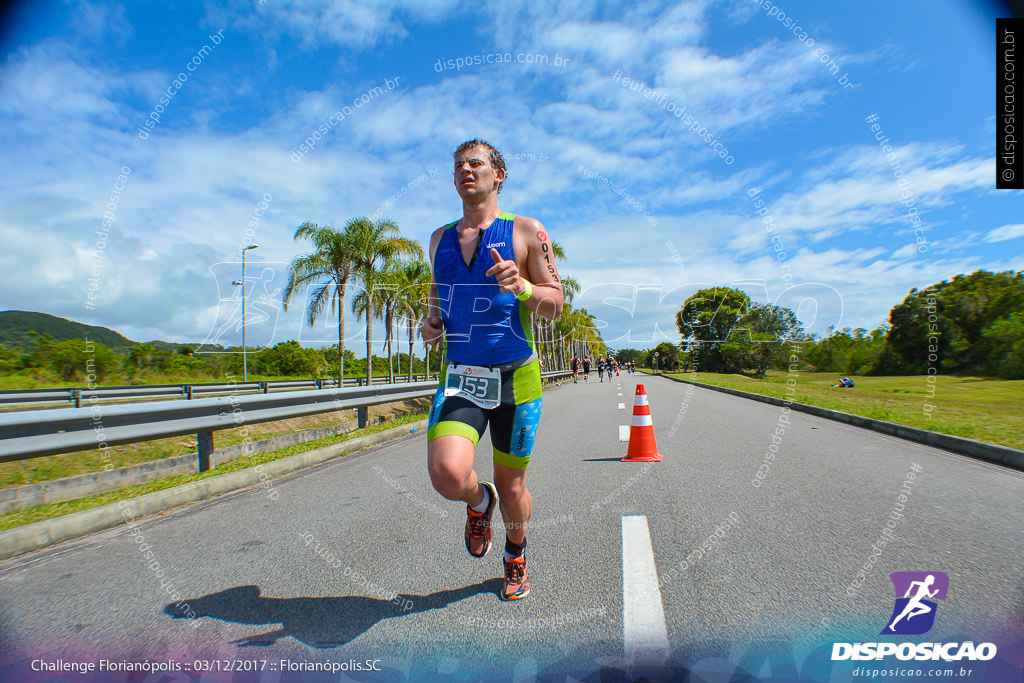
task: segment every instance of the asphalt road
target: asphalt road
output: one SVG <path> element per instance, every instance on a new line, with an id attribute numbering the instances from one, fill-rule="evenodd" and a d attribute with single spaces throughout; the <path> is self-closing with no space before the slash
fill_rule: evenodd
<path id="1" fill-rule="evenodd" d="M 421 433 L 276 480 L 272 491 L 249 489 L 0 563 L 0 680 L 21 680 L 33 662 L 171 661 L 194 670 L 165 680 L 200 680 L 194 668 L 212 667 L 204 681 L 359 680 L 626 680 L 643 675 L 726 681 L 737 670 L 772 680 L 849 678 L 854 663 L 829 661 L 833 642 L 879 641 L 895 604 L 891 571 L 936 571 L 948 574 L 951 586 L 929 633 L 911 640 L 994 642 L 1001 653 L 992 663 L 976 662 L 975 682 L 1019 673 L 1024 634 L 1024 474 L 868 431 L 659 378 L 626 375 L 601 384 L 592 380 L 545 390 L 543 420 L 528 477 L 535 507 L 528 538 L 532 595 L 517 604 L 499 601 L 501 530 L 490 555 L 479 561 L 463 549 L 464 508 L 435 494 L 425 473 L 425 435 Z M 630 608 L 648 610 L 660 600 L 668 648 L 635 664 L 624 633 L 624 602 L 644 594 L 633 550 L 623 564 L 623 517 L 643 516 L 660 587 Z M 627 444 L 619 441 L 619 425 L 630 424 L 635 383 L 645 382 L 662 463 L 621 463 Z M 226 660 L 256 661 L 262 672 L 233 674 L 215 671 Z M 491 471 L 487 435 L 476 450 L 482 479 Z M 314 674 L 288 668 L 333 662 L 342 673 Z M 34 674 L 34 680 L 92 680 L 66 674 Z M 356 673 L 353 666 L 366 662 L 380 672 Z"/>

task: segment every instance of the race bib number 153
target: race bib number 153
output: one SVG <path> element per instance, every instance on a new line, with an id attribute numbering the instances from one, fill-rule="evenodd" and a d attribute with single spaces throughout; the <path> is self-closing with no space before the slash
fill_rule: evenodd
<path id="1" fill-rule="evenodd" d="M 475 366 L 460 365 L 456 366 L 450 365 L 447 369 L 444 397 L 457 396 L 464 398 L 485 409 L 497 408 L 500 403 L 500 394 L 501 374 L 499 370 Z"/>

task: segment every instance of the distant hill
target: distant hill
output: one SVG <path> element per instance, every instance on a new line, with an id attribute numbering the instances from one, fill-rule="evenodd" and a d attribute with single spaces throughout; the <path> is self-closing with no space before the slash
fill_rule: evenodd
<path id="1" fill-rule="evenodd" d="M 94 326 L 72 321 L 44 313 L 11 310 L 0 312 L 0 344 L 10 347 L 17 346 L 27 350 L 35 346 L 35 337 L 29 333 L 33 331 L 43 334 L 49 334 L 57 341 L 72 339 L 86 339 L 101 343 L 112 349 L 125 349 L 133 346 L 137 343 L 106 327 Z"/>

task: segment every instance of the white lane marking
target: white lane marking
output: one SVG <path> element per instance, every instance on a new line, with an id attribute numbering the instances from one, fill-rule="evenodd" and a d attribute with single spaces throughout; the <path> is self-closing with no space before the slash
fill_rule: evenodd
<path id="1" fill-rule="evenodd" d="M 617 409 L 619 409 L 621 410 L 625 408 L 625 404 L 621 402 L 617 403 Z"/>
<path id="2" fill-rule="evenodd" d="M 619 442 L 628 442 L 629 440 L 630 431 L 631 425 L 619 425 Z"/>
<path id="3" fill-rule="evenodd" d="M 8 572 L 17 569 L 24 571 L 34 568 L 29 565 L 38 564 L 39 567 L 46 566 L 52 562 L 99 546 L 95 545 L 88 545 L 84 546 L 75 546 L 51 552 L 46 555 L 14 564 L 10 567 L 1 571 Z M 45 548 L 39 550 L 46 550 Z"/>
<path id="4" fill-rule="evenodd" d="M 617 396 L 621 396 L 623 395 L 622 392 L 618 392 L 617 395 Z"/>
<path id="5" fill-rule="evenodd" d="M 646 515 L 622 516 L 623 609 L 623 632 L 624 648 L 627 659 L 633 659 L 639 656 L 646 660 L 653 659 L 666 660 L 668 655 L 667 631 Z"/>

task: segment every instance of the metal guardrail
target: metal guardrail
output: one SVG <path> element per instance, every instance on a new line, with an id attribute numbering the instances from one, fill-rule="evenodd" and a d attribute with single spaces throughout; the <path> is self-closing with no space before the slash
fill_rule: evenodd
<path id="1" fill-rule="evenodd" d="M 437 381 L 389 384 L 380 386 L 333 389 L 319 389 L 196 399 L 189 401 L 166 401 L 77 408 L 62 408 L 40 411 L 24 411 L 0 414 L 0 463 L 132 443 L 197 433 L 199 471 L 207 471 L 213 449 L 213 432 L 246 424 L 266 422 L 354 408 L 358 410 L 358 427 L 367 426 L 369 406 L 388 402 L 432 397 L 437 389 Z M 542 372 L 542 379 L 548 380 L 570 375 L 568 371 Z"/>
<path id="2" fill-rule="evenodd" d="M 94 404 L 103 400 L 162 398 L 173 397 L 191 399 L 198 395 L 253 393 L 265 393 L 288 390 L 337 387 L 339 381 L 335 378 L 320 379 L 264 381 L 257 382 L 176 384 L 99 387 L 73 387 L 53 389 L 37 389 L 0 391 L 0 406 L 5 406 L 70 402 L 80 408 L 84 402 Z M 365 381 L 361 378 L 346 378 L 345 387 L 361 387 Z M 388 384 L 388 377 L 380 376 L 373 378 L 373 385 Z M 414 375 L 414 381 L 422 381 L 419 375 Z"/>

